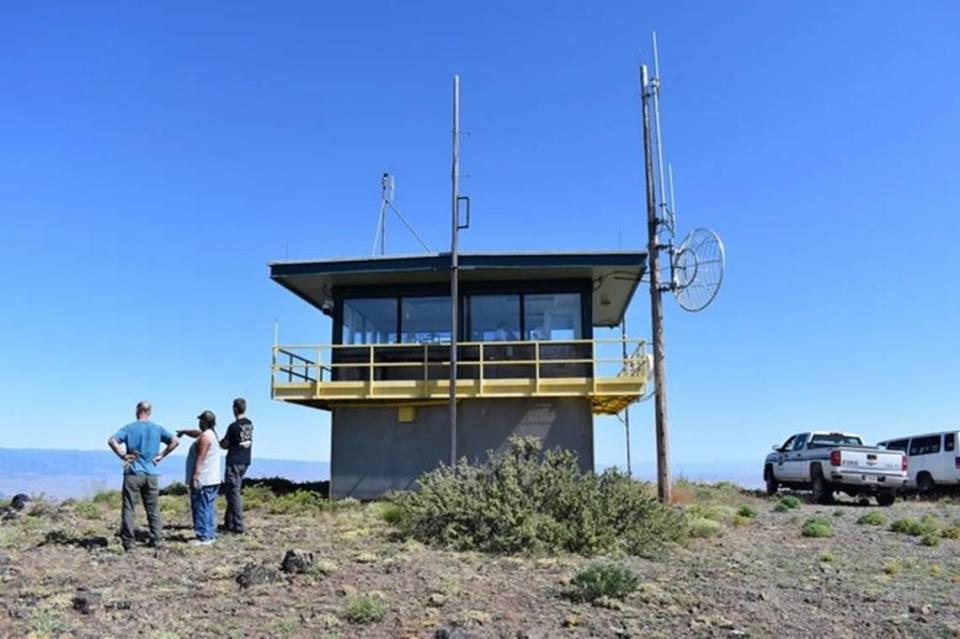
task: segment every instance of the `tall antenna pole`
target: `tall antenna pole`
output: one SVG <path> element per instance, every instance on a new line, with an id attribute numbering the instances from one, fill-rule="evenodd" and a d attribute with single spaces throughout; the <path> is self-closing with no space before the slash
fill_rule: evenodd
<path id="1" fill-rule="evenodd" d="M 459 305 L 458 280 L 459 258 L 458 254 L 459 212 L 460 114 L 460 75 L 453 75 L 453 124 L 452 147 L 452 187 L 451 210 L 452 217 L 451 240 L 451 320 L 449 390 L 450 448 L 450 464 L 455 467 L 457 459 L 457 433 L 458 425 L 456 384 L 457 380 Z"/>
<path id="2" fill-rule="evenodd" d="M 659 222 L 656 209 L 649 101 L 655 94 L 648 77 L 647 65 L 641 65 L 641 84 L 647 217 L 648 237 L 648 246 L 654 367 L 658 494 L 658 498 L 663 502 L 669 504 L 671 500 L 671 482 L 669 466 L 668 422 L 664 356 L 664 344 L 662 294 L 660 275 L 658 231 Z"/>

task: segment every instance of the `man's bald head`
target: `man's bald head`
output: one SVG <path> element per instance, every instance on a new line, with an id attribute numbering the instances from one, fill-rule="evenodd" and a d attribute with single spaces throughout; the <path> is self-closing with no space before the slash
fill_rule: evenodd
<path id="1" fill-rule="evenodd" d="M 136 416 L 138 420 L 150 416 L 152 411 L 152 405 L 147 401 L 140 401 L 136 407 Z"/>

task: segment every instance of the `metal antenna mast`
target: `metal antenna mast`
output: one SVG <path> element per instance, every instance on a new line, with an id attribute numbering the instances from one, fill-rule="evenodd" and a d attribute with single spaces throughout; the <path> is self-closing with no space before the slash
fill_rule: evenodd
<path id="1" fill-rule="evenodd" d="M 455 467 L 457 460 L 457 439 L 458 435 L 457 392 L 456 385 L 457 379 L 459 300 L 458 286 L 459 272 L 458 237 L 460 228 L 459 207 L 460 119 L 460 75 L 453 75 L 453 121 L 452 144 L 452 184 L 451 207 L 452 222 L 451 229 L 451 318 L 449 393 L 450 445 L 450 464 Z"/>
<path id="2" fill-rule="evenodd" d="M 659 253 L 661 247 L 658 238 L 659 224 L 654 186 L 653 156 L 649 101 L 656 95 L 656 89 L 649 80 L 647 65 L 640 65 L 642 108 L 648 239 L 648 247 L 653 345 L 657 458 L 658 498 L 665 503 L 670 503 L 672 494 L 670 478 L 667 401 L 665 375 L 662 294 Z"/>
<path id="3" fill-rule="evenodd" d="M 417 240 L 427 253 L 432 253 L 431 249 L 393 202 L 395 187 L 395 179 L 391 174 L 384 172 L 381 178 L 381 204 L 377 230 L 371 255 L 377 255 L 379 250 L 379 255 L 385 255 L 385 243 L 386 221 L 388 209 L 393 211 L 404 225 Z"/>

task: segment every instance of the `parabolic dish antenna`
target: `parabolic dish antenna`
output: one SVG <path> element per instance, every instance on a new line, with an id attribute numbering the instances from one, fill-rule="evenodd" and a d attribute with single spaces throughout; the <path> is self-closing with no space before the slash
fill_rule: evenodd
<path id="1" fill-rule="evenodd" d="M 723 242 L 714 231 L 706 228 L 699 228 L 689 233 L 674 253 L 672 259 L 673 280 L 672 285 L 678 304 L 684 309 L 691 312 L 701 311 L 715 299 L 723 280 L 725 263 L 725 254 Z"/>

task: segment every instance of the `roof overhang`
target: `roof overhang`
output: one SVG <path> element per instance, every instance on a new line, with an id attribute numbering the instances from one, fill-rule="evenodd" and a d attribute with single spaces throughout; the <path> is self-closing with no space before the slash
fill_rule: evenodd
<path id="1" fill-rule="evenodd" d="M 580 253 L 460 253 L 459 258 L 460 282 L 541 282 L 555 280 L 581 280 L 593 282 L 592 302 L 594 326 L 615 326 L 619 324 L 645 271 L 647 257 L 645 252 L 628 251 Z M 333 305 L 333 289 L 338 287 L 445 284 L 450 280 L 450 253 L 415 256 L 389 256 L 318 261 L 286 261 L 270 263 L 270 278 L 319 309 L 328 312 Z"/>

